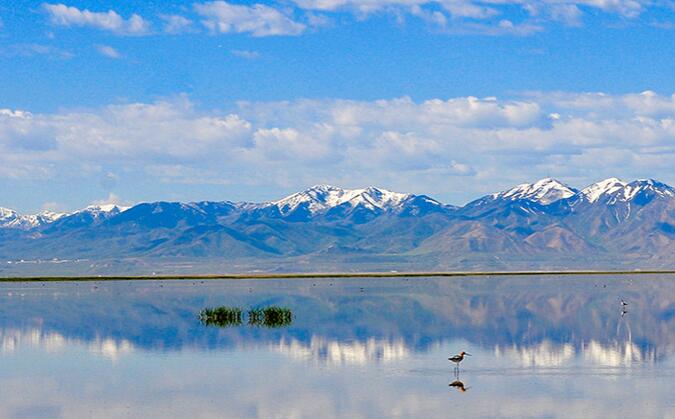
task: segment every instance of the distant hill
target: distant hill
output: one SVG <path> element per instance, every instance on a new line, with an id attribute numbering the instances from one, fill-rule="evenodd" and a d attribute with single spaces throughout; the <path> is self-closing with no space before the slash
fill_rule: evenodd
<path id="1" fill-rule="evenodd" d="M 480 198 L 461 207 L 443 204 L 425 195 L 403 194 L 373 187 L 351 190 L 321 184 L 276 201 L 262 203 L 202 202 L 187 203 L 165 202 L 142 203 L 128 208 L 111 205 L 90 207 L 68 214 L 44 213 L 33 215 L 23 215 L 0 207 L 0 275 L 196 273 L 266 271 L 338 271 L 536 269 L 624 269 L 675 268 L 675 188 L 654 180 L 637 180 L 629 183 L 610 178 L 578 190 L 553 179 L 548 178 Z"/>

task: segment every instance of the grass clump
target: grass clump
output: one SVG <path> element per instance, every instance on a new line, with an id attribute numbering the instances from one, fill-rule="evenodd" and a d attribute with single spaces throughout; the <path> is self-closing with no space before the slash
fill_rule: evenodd
<path id="1" fill-rule="evenodd" d="M 292 312 L 289 308 L 276 306 L 270 306 L 259 308 L 251 308 L 246 313 L 248 325 L 252 326 L 272 328 L 285 327 L 291 325 L 293 316 Z M 243 313 L 242 308 L 223 306 L 215 308 L 205 308 L 199 313 L 199 318 L 203 325 L 210 326 L 229 327 L 242 325 Z"/>
<path id="2" fill-rule="evenodd" d="M 276 306 L 268 306 L 270 307 L 258 308 L 253 308 L 248 311 L 248 325 L 261 326 L 271 328 L 282 327 L 289 326 L 292 322 L 292 312 L 289 308 Z"/>
<path id="3" fill-rule="evenodd" d="M 211 326 L 209 325 L 224 327 L 242 325 L 242 310 L 237 307 L 233 307 L 221 306 L 223 307 L 211 308 L 206 308 L 201 311 L 199 315 L 200 320 L 204 325 Z"/>

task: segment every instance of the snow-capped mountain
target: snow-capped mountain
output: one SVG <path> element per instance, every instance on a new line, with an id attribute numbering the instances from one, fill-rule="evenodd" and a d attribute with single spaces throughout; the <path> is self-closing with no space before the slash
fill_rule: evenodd
<path id="1" fill-rule="evenodd" d="M 574 189 L 552 178 L 545 178 L 533 183 L 526 183 L 518 185 L 513 188 L 501 193 L 492 195 L 496 199 L 500 199 L 517 200 L 524 199 L 537 202 L 543 205 L 547 205 L 556 201 L 573 196 L 577 191 Z"/>
<path id="2" fill-rule="evenodd" d="M 5 208 L 0 208 L 0 228 L 13 228 L 26 230 L 29 229 L 53 222 L 66 215 L 63 213 L 57 213 L 48 211 L 44 211 L 37 214 L 26 215 L 22 215 L 13 210 Z"/>
<path id="3" fill-rule="evenodd" d="M 38 224 L 44 224 L 53 222 L 63 217 L 68 215 L 68 213 L 60 213 L 49 211 L 43 211 L 34 216 L 28 216 L 31 217 L 36 217 L 38 221 Z"/>
<path id="4" fill-rule="evenodd" d="M 523 183 L 504 191 L 485 196 L 469 203 L 459 211 L 469 217 L 490 217 L 496 220 L 506 218 L 532 218 L 535 216 L 557 211 L 557 207 L 559 203 L 576 196 L 578 191 L 555 179 L 545 178 L 533 183 Z"/>
<path id="5" fill-rule="evenodd" d="M 60 213 L 49 211 L 43 211 L 39 213 L 22 215 L 11 209 L 0 207 L 0 228 L 12 228 L 16 229 L 27 230 L 51 224 L 62 219 L 77 215 L 98 218 L 114 216 L 130 208 L 112 204 L 107 205 L 92 205 L 72 213 Z"/>
<path id="6" fill-rule="evenodd" d="M 20 215 L 11 209 L 5 208 L 0 207 L 0 227 L 7 227 L 22 228 L 20 227 L 23 223 Z"/>
<path id="7" fill-rule="evenodd" d="M 198 269 L 206 257 L 230 267 L 265 265 L 288 270 L 317 268 L 313 261 L 337 270 L 396 269 L 487 269 L 487 264 L 496 269 L 548 267 L 556 260 L 560 267 L 605 268 L 675 267 L 675 190 L 666 184 L 653 180 L 639 180 L 628 183 L 615 179 L 600 181 L 579 191 L 553 179 L 546 178 L 530 184 L 521 184 L 502 192 L 486 196 L 461 208 L 445 205 L 427 196 L 393 192 L 378 188 L 349 189 L 320 185 L 278 200 L 263 203 L 201 202 L 155 202 L 138 204 L 130 208 L 113 205 L 91 206 L 69 214 L 44 213 L 33 215 L 21 215 L 9 209 L 0 209 L 0 261 L 24 260 L 87 259 L 87 266 L 97 266 L 95 260 L 126 260 L 120 264 L 101 264 L 127 270 L 127 260 L 142 266 L 149 258 L 162 265 L 180 259 Z M 0 262 L 0 275 L 9 268 Z M 646 261 L 644 265 L 632 265 L 637 260 Z"/>
<path id="8" fill-rule="evenodd" d="M 69 215 L 81 213 L 87 213 L 97 217 L 103 216 L 107 217 L 119 214 L 131 208 L 130 206 L 123 206 L 115 204 L 105 204 L 101 205 L 92 205 L 88 206 Z"/>
<path id="9" fill-rule="evenodd" d="M 535 202 L 543 205 L 547 205 L 562 199 L 568 198 L 576 194 L 576 190 L 552 178 L 545 178 L 533 183 L 526 183 L 520 184 L 508 190 L 490 195 L 487 197 L 489 201 L 506 201 L 527 200 Z"/>
<path id="10" fill-rule="evenodd" d="M 623 191 L 627 184 L 619 179 L 617 178 L 609 178 L 590 185 L 580 191 L 580 198 L 582 198 L 589 202 L 593 203 L 605 198 L 615 197 Z"/>
<path id="11" fill-rule="evenodd" d="M 273 201 L 268 205 L 277 207 L 282 215 L 290 214 L 302 207 L 306 208 L 312 215 L 324 212 L 336 207 L 344 205 L 351 207 L 361 206 L 370 210 L 376 210 L 391 211 L 401 207 L 403 203 L 413 195 L 393 192 L 373 187 L 349 190 L 329 185 L 316 185 L 304 191 L 296 193 L 277 201 Z"/>
<path id="12" fill-rule="evenodd" d="M 357 223 L 363 223 L 383 214 L 395 214 L 401 216 L 419 216 L 432 212 L 452 211 L 454 207 L 446 205 L 424 195 L 405 194 L 374 187 L 359 189 L 345 189 L 328 185 L 316 185 L 306 190 L 293 194 L 282 199 L 261 204 L 240 204 L 240 208 L 244 209 L 255 219 L 262 217 L 282 218 L 289 221 L 304 222 L 320 217 L 326 220 L 338 221 L 342 220 Z"/>
<path id="13" fill-rule="evenodd" d="M 624 182 L 616 178 L 609 178 L 593 184 L 581 190 L 578 195 L 578 199 L 591 203 L 601 203 L 609 205 L 613 205 L 622 202 L 635 202 L 639 204 L 658 197 L 671 197 L 675 196 L 675 189 L 663 183 L 650 179 L 637 180 L 629 183 Z"/>

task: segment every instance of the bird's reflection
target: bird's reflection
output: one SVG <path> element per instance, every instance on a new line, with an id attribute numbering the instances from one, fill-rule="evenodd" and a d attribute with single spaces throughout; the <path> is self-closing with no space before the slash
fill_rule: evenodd
<path id="1" fill-rule="evenodd" d="M 461 393 L 465 393 L 469 388 L 470 387 L 465 386 L 463 382 L 459 379 L 459 376 L 455 376 L 455 381 L 454 381 L 447 385 L 455 389 Z"/>
<path id="2" fill-rule="evenodd" d="M 458 390 L 460 392 L 466 392 L 469 388 L 470 387 L 466 387 L 464 383 L 461 381 L 457 379 L 456 380 L 450 383 L 449 386 L 454 388 Z"/>
<path id="3" fill-rule="evenodd" d="M 459 374 L 459 370 L 455 368 L 454 373 L 454 381 L 450 382 L 449 386 L 454 388 L 458 391 L 464 393 L 470 388 L 465 386 L 464 382 L 460 380 Z"/>

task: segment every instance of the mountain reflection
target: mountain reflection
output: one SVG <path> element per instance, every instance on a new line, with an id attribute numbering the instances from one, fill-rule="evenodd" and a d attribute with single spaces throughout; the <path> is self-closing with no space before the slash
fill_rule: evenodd
<path id="1" fill-rule="evenodd" d="M 143 283 L 101 282 L 95 287 L 85 284 L 0 284 L 0 340 L 4 354 L 26 344 L 53 351 L 66 345 L 84 345 L 91 351 L 113 359 L 129 351 L 229 350 L 265 347 L 294 358 L 335 365 L 388 362 L 431 350 L 444 342 L 461 339 L 519 366 L 542 367 L 564 365 L 577 359 L 603 366 L 629 365 L 636 362 L 659 362 L 671 355 L 675 346 L 675 285 L 670 277 L 644 276 L 611 278 L 583 277 L 420 279 L 358 279 L 329 282 L 316 280 L 268 281 L 212 281 L 200 286 L 184 282 Z M 202 307 L 222 305 L 251 306 L 258 304 L 281 305 L 291 308 L 294 314 L 293 325 L 283 329 L 264 329 L 237 327 L 224 329 L 203 327 L 196 316 Z M 625 296 L 631 304 L 631 312 L 624 317 L 619 314 L 619 296 Z"/>

